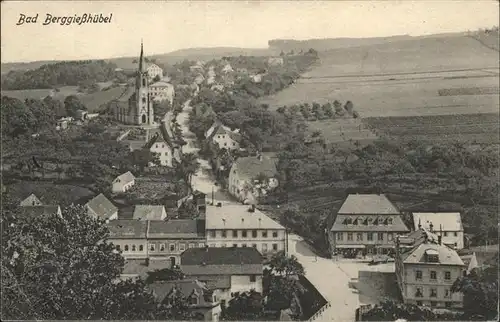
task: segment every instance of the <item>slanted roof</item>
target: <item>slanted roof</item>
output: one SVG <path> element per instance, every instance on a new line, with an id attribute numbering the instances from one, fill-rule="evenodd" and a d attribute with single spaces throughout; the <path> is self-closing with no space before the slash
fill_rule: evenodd
<path id="1" fill-rule="evenodd" d="M 237 171 L 240 177 L 245 177 L 249 179 L 253 179 L 259 175 L 263 174 L 268 177 L 276 177 L 278 173 L 276 166 L 277 159 L 262 155 L 260 160 L 257 156 L 242 157 L 237 159 L 234 163 L 231 170 L 237 169 Z"/>
<path id="2" fill-rule="evenodd" d="M 31 197 L 33 197 L 35 200 L 36 201 L 41 203 L 40 197 L 39 199 L 34 193 L 30 193 L 30 194 L 23 198 L 22 197 L 22 201 L 20 202 L 22 202 Z"/>
<path id="3" fill-rule="evenodd" d="M 286 229 L 281 225 L 266 215 L 256 208 L 255 207 L 254 212 L 250 212 L 251 207 L 244 205 L 224 205 L 220 207 L 214 206 L 207 206 L 205 215 L 206 223 L 206 229 L 279 229 Z"/>
<path id="4" fill-rule="evenodd" d="M 20 211 L 19 215 L 25 217 L 36 217 L 49 215 L 53 214 L 57 214 L 60 210 L 60 206 L 58 205 L 39 205 L 37 206 L 28 206 L 20 207 Z"/>
<path id="5" fill-rule="evenodd" d="M 464 263 L 456 251 L 449 247 L 438 243 L 430 242 L 423 242 L 411 250 L 404 254 L 404 258 L 403 263 L 408 264 L 416 264 L 420 263 L 424 264 L 449 265 L 464 266 Z M 425 257 L 427 255 L 436 255 L 440 258 L 438 263 L 433 263 L 427 262 Z"/>
<path id="6" fill-rule="evenodd" d="M 162 215 L 165 211 L 165 210 L 164 206 L 158 205 L 136 205 L 133 214 L 133 219 L 140 220 L 163 220 Z"/>
<path id="7" fill-rule="evenodd" d="M 350 194 L 346 199 L 338 212 L 340 214 L 400 214 L 400 211 L 389 201 L 385 195 L 381 194 Z"/>
<path id="8" fill-rule="evenodd" d="M 430 229 L 430 224 L 432 223 L 434 232 L 441 229 L 444 231 L 463 231 L 461 216 L 459 212 L 448 212 L 426 213 L 415 212 L 411 215 L 413 215 L 414 228 L 416 231 L 420 222 L 423 228 Z"/>
<path id="9" fill-rule="evenodd" d="M 168 295 L 175 289 L 179 290 L 184 297 L 188 297 L 195 292 L 202 296 L 204 291 L 208 291 L 207 287 L 197 280 L 193 279 L 185 279 L 183 280 L 161 281 L 155 282 L 151 284 L 147 285 L 146 289 L 152 291 L 155 296 L 158 300 L 163 301 L 167 295 Z"/>
<path id="10" fill-rule="evenodd" d="M 126 184 L 135 180 L 135 176 L 129 171 L 126 172 L 120 175 L 112 182 L 117 183 L 119 183 L 118 182 Z"/>
<path id="11" fill-rule="evenodd" d="M 159 81 L 154 83 L 148 86 L 152 87 L 173 87 L 173 85 L 167 82 L 163 81 Z"/>
<path id="12" fill-rule="evenodd" d="M 134 239 L 146 239 L 147 221 L 131 220 L 113 220 L 106 224 L 110 232 L 110 238 L 123 239 L 131 238 Z"/>
<path id="13" fill-rule="evenodd" d="M 167 268 L 171 268 L 171 260 L 166 260 L 158 259 L 150 260 L 147 265 L 145 259 L 126 259 L 124 265 L 123 272 L 122 270 L 122 275 L 127 275 L 138 276 L 142 278 L 147 278 L 149 272 L 153 272 L 157 270 L 161 270 Z"/>
<path id="14" fill-rule="evenodd" d="M 400 215 L 363 215 L 362 221 L 359 219 L 356 225 L 352 224 L 347 224 L 345 219 L 350 219 L 354 221 L 359 216 L 353 215 L 337 215 L 334 223 L 330 231 L 346 231 L 361 232 L 365 231 L 370 232 L 370 231 L 377 232 L 408 232 L 409 230 L 403 221 Z M 365 222 L 369 217 L 373 219 L 372 223 L 365 224 Z M 375 224 L 380 217 L 384 221 L 380 224 Z M 392 224 L 388 224 L 388 220 L 390 217 L 392 220 Z"/>
<path id="15" fill-rule="evenodd" d="M 117 213 L 118 209 L 114 204 L 101 193 L 88 202 L 86 205 L 88 207 L 101 219 L 109 219 L 113 214 Z"/>
<path id="16" fill-rule="evenodd" d="M 181 269 L 187 276 L 200 275 L 248 275 L 252 274 L 263 275 L 262 255 L 256 249 L 251 247 L 243 248 L 232 247 L 230 248 L 192 248 L 188 249 L 181 254 Z"/>
<path id="17" fill-rule="evenodd" d="M 186 219 L 173 219 L 166 221 L 151 221 L 147 237 L 150 238 L 183 238 L 187 239 L 196 238 L 204 238 L 205 228 L 203 224 L 204 222 L 200 220 Z"/>

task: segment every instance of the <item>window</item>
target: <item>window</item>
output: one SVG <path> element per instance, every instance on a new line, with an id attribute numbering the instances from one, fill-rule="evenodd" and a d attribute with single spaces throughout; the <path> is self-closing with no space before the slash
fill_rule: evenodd
<path id="1" fill-rule="evenodd" d="M 277 238 L 278 236 L 278 232 L 277 231 L 273 231 L 272 236 L 273 238 Z"/>
<path id="2" fill-rule="evenodd" d="M 448 233 L 449 232 L 444 232 L 444 236 L 447 237 Z"/>
<path id="3" fill-rule="evenodd" d="M 389 233 L 387 234 L 388 240 L 388 241 L 392 241 L 393 239 L 393 233 Z"/>
<path id="4" fill-rule="evenodd" d="M 227 146 L 227 143 L 224 143 L 224 146 Z"/>
<path id="5" fill-rule="evenodd" d="M 155 251 L 155 244 L 149 244 L 150 251 Z"/>
<path id="6" fill-rule="evenodd" d="M 232 145 L 235 146 L 235 142 L 232 142 Z"/>
<path id="7" fill-rule="evenodd" d="M 143 245 L 139 245 L 139 251 L 143 251 L 144 249 Z"/>
<path id="8" fill-rule="evenodd" d="M 226 230 L 222 230 L 222 233 L 221 234 L 223 238 L 226 238 L 227 237 L 227 233 Z"/>
<path id="9" fill-rule="evenodd" d="M 242 237 L 246 238 L 247 236 L 247 231 L 246 230 L 242 230 Z"/>
<path id="10" fill-rule="evenodd" d="M 136 245 L 132 245 L 132 251 L 136 251 Z"/>
<path id="11" fill-rule="evenodd" d="M 427 261 L 430 262 L 435 262 L 435 263 L 439 262 L 439 258 L 438 255 L 432 254 L 427 254 Z"/>
<path id="12" fill-rule="evenodd" d="M 416 290 L 415 297 L 423 297 L 422 289 L 421 287 L 417 287 Z"/>
<path id="13" fill-rule="evenodd" d="M 430 291 L 430 297 L 437 297 L 437 289 L 435 288 L 431 288 Z"/>
<path id="14" fill-rule="evenodd" d="M 225 242 L 224 244 L 223 242 L 221 245 L 221 248 L 225 248 L 226 246 Z"/>
<path id="15" fill-rule="evenodd" d="M 218 135 L 218 139 L 222 138 L 220 137 L 222 136 Z"/>
<path id="16" fill-rule="evenodd" d="M 121 250 L 121 246 L 120 245 L 116 245 L 116 248 L 119 252 Z"/>
<path id="17" fill-rule="evenodd" d="M 451 280 L 451 272 L 447 271 L 446 271 L 444 275 L 445 275 L 445 280 Z"/>
<path id="18" fill-rule="evenodd" d="M 447 298 L 451 297 L 450 296 L 450 290 L 449 289 L 445 289 L 445 293 L 444 297 Z"/>
<path id="19" fill-rule="evenodd" d="M 447 308 L 451 308 L 451 302 L 445 302 L 445 307 Z"/>
<path id="20" fill-rule="evenodd" d="M 357 241 L 362 241 L 363 240 L 363 236 L 362 233 L 357 233 Z"/>
<path id="21" fill-rule="evenodd" d="M 232 236 L 234 237 L 238 237 L 238 231 L 237 230 L 233 230 L 232 232 Z"/>
<path id="22" fill-rule="evenodd" d="M 146 103 L 146 98 L 144 96 L 142 99 L 143 104 L 144 103 Z"/>
<path id="23" fill-rule="evenodd" d="M 239 246 L 237 244 L 233 244 L 232 248 L 233 247 L 235 247 L 235 248 Z"/>
<path id="24" fill-rule="evenodd" d="M 253 238 L 257 238 L 257 230 L 252 230 L 252 236 Z"/>
<path id="25" fill-rule="evenodd" d="M 252 247 L 256 249 L 257 249 L 257 244 L 252 244 Z"/>
<path id="26" fill-rule="evenodd" d="M 277 251 L 278 249 L 278 244 L 272 244 L 273 251 Z"/>
<path id="27" fill-rule="evenodd" d="M 210 244 L 209 247 L 214 248 L 216 247 L 216 244 Z"/>
<path id="28" fill-rule="evenodd" d="M 381 217 L 377 219 L 377 222 L 379 225 L 383 223 L 383 217 L 382 219 Z"/>
<path id="29" fill-rule="evenodd" d="M 454 236 L 457 237 L 458 235 L 458 233 L 456 232 L 454 232 Z"/>
<path id="30" fill-rule="evenodd" d="M 415 279 L 417 280 L 421 280 L 422 278 L 422 271 L 420 270 L 416 270 L 415 273 Z"/>
<path id="31" fill-rule="evenodd" d="M 179 245 L 179 251 L 184 251 L 185 249 L 185 245 L 186 244 L 182 243 L 180 244 Z"/>
<path id="32" fill-rule="evenodd" d="M 264 243 L 263 245 L 262 243 L 262 250 L 263 252 L 267 252 L 268 250 L 268 245 Z"/>
<path id="33" fill-rule="evenodd" d="M 198 247 L 201 248 L 202 248 L 206 245 L 203 243 L 198 243 Z"/>
<path id="34" fill-rule="evenodd" d="M 422 306 L 422 301 L 416 301 L 416 305 L 418 306 Z"/>
<path id="35" fill-rule="evenodd" d="M 262 237 L 265 238 L 267 238 L 268 234 L 268 232 L 267 231 L 263 231 L 262 233 Z"/>
<path id="36" fill-rule="evenodd" d="M 163 244 L 160 244 L 160 251 L 165 251 L 165 244 L 161 243 Z"/>
<path id="37" fill-rule="evenodd" d="M 348 233 L 347 235 L 347 239 L 348 241 L 352 241 L 353 239 L 353 234 L 352 233 Z"/>
<path id="38" fill-rule="evenodd" d="M 437 306 L 437 302 L 435 301 L 431 301 L 430 305 L 431 303 L 431 307 L 436 307 Z"/>
<path id="39" fill-rule="evenodd" d="M 378 240 L 381 241 L 383 240 L 383 233 L 378 233 Z"/>
<path id="40" fill-rule="evenodd" d="M 392 218 L 388 218 L 387 223 L 390 225 L 394 224 L 393 223 L 393 219 Z"/>
<path id="41" fill-rule="evenodd" d="M 242 247 L 245 248 L 247 247 L 247 244 L 242 244 Z"/>
<path id="42" fill-rule="evenodd" d="M 368 232 L 367 235 L 367 239 L 368 241 L 372 241 L 373 239 L 373 233 L 372 232 Z"/>
<path id="43" fill-rule="evenodd" d="M 192 296 L 190 299 L 190 304 L 193 305 L 197 305 L 198 303 L 198 298 L 196 296 Z"/>
<path id="44" fill-rule="evenodd" d="M 125 245 L 124 247 L 124 251 L 129 251 L 129 245 Z"/>
<path id="45" fill-rule="evenodd" d="M 157 144 L 156 143 L 155 148 L 159 148 L 159 145 Z"/>
<path id="46" fill-rule="evenodd" d="M 188 244 L 188 248 L 195 248 L 195 245 L 193 243 L 189 243 L 191 244 Z"/>
<path id="47" fill-rule="evenodd" d="M 169 248 L 170 252 L 174 252 L 175 250 L 175 244 L 169 244 Z"/>
<path id="48" fill-rule="evenodd" d="M 343 234 L 344 233 L 341 232 L 337 233 L 337 240 L 343 240 Z"/>
<path id="49" fill-rule="evenodd" d="M 256 275 L 250 275 L 250 282 L 256 282 Z"/>
<path id="50" fill-rule="evenodd" d="M 435 280 L 437 279 L 437 275 L 436 271 L 430 271 L 430 278 L 431 280 Z"/>
<path id="51" fill-rule="evenodd" d="M 213 238 L 217 237 L 216 236 L 216 231 L 215 230 L 211 230 L 210 232 L 210 236 Z"/>

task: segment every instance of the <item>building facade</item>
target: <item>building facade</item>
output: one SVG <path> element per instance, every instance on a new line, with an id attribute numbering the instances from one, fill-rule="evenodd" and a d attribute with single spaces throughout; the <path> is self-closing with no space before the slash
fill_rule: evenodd
<path id="1" fill-rule="evenodd" d="M 135 86 L 132 93 L 131 89 L 112 105 L 117 120 L 122 123 L 146 126 L 150 126 L 155 124 L 154 119 L 154 112 L 152 102 L 152 97 L 149 88 L 149 77 L 144 60 L 143 50 L 143 46 L 141 42 L 141 50 L 139 62 L 139 67 L 136 75 Z M 128 97 L 128 99 L 124 99 L 123 97 Z"/>
<path id="2" fill-rule="evenodd" d="M 240 148 L 241 136 L 238 130 L 232 131 L 229 127 L 225 126 L 219 122 L 215 122 L 212 126 L 206 133 L 206 139 L 211 142 L 217 145 L 221 150 L 223 148 L 229 150 L 239 150 Z"/>
<path id="3" fill-rule="evenodd" d="M 361 254 L 370 256 L 378 254 L 389 254 L 394 251 L 395 241 L 397 235 L 409 233 L 409 230 L 402 220 L 400 212 L 384 195 L 370 194 L 350 194 L 343 203 L 328 234 L 329 246 L 332 254 L 341 254 L 348 257 L 353 257 Z"/>
<path id="4" fill-rule="evenodd" d="M 129 171 L 127 172 L 122 174 L 113 180 L 112 185 L 112 192 L 115 193 L 122 193 L 127 191 L 135 185 L 135 176 Z"/>
<path id="5" fill-rule="evenodd" d="M 30 206 L 41 206 L 42 204 L 42 203 L 38 197 L 34 194 L 30 194 L 30 195 L 21 201 L 20 204 L 21 207 Z"/>
<path id="6" fill-rule="evenodd" d="M 455 293 L 451 291 L 453 283 L 466 272 L 464 263 L 455 250 L 443 244 L 440 236 L 437 236 L 424 229 L 420 229 L 407 236 L 398 237 L 397 241 L 395 262 L 397 282 L 404 302 L 421 306 L 426 306 L 444 308 L 461 308 L 463 305 L 463 293 Z"/>
<path id="7" fill-rule="evenodd" d="M 442 243 L 459 250 L 464 248 L 464 231 L 461 219 L 461 214 L 458 212 L 414 212 L 412 213 L 414 225 L 414 229 L 417 230 L 421 228 L 425 228 L 431 232 L 439 233 L 442 237 Z"/>
<path id="8" fill-rule="evenodd" d="M 130 220 L 124 220 L 120 219 L 110 221 L 107 225 L 110 232 L 109 241 L 113 243 L 118 251 L 121 251 L 122 255 L 125 259 L 144 259 L 148 257 L 147 239 L 146 236 L 148 224 L 148 221 Z"/>
<path id="9" fill-rule="evenodd" d="M 171 84 L 164 81 L 159 81 L 150 85 L 149 90 L 150 93 L 154 101 L 158 101 L 159 102 L 164 101 L 168 101 L 170 104 L 172 106 L 175 93 L 174 86 Z"/>
<path id="10" fill-rule="evenodd" d="M 163 74 L 163 70 L 157 65 L 153 63 L 149 63 L 148 65 L 147 63 L 147 69 L 146 69 L 149 80 L 150 81 L 154 80 L 157 77 L 162 78 Z"/>
<path id="11" fill-rule="evenodd" d="M 255 249 L 265 256 L 271 255 L 281 251 L 286 251 L 286 232 L 284 227 L 270 218 L 254 207 L 242 205 L 224 205 L 220 207 L 216 206 L 207 206 L 205 218 L 206 218 L 206 241 L 209 247 L 224 248 L 231 247 L 246 248 L 246 247 Z"/>

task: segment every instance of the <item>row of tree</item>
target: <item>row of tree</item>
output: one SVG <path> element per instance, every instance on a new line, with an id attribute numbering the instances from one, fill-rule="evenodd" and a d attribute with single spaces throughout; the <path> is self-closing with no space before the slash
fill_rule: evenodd
<path id="1" fill-rule="evenodd" d="M 341 117 L 346 117 L 359 118 L 359 113 L 354 110 L 354 104 L 350 101 L 346 102 L 343 107 L 339 101 L 336 100 L 332 103 L 329 102 L 322 105 L 313 101 L 312 106 L 309 103 L 297 104 L 289 106 L 283 106 L 278 108 L 276 112 L 283 114 L 287 113 L 293 116 L 297 116 L 300 113 L 305 120 L 314 120 L 333 119 Z"/>

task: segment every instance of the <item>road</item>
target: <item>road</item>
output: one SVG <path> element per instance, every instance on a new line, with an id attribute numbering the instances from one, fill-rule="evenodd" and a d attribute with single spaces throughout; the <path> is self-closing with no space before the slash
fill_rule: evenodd
<path id="1" fill-rule="evenodd" d="M 299 261 L 304 267 L 307 279 L 312 283 L 331 305 L 316 319 L 323 321 L 355 321 L 355 311 L 360 305 L 367 304 L 375 304 L 379 302 L 380 298 L 380 294 L 375 290 L 371 290 L 369 286 L 363 285 L 362 292 L 358 286 L 357 281 L 360 269 L 364 271 L 376 271 L 391 270 L 391 265 L 386 266 L 369 266 L 365 263 L 353 262 L 334 261 L 331 259 L 317 257 L 311 247 L 300 236 L 293 234 L 289 234 L 289 246 L 288 250 L 290 255 L 295 255 Z"/>
<path id="2" fill-rule="evenodd" d="M 207 200 L 212 201 L 212 195 L 215 203 L 220 202 L 224 204 L 238 204 L 227 193 L 223 191 L 217 186 L 213 177 L 211 167 L 208 161 L 199 157 L 198 158 L 198 162 L 200 163 L 200 167 L 196 174 L 192 178 L 192 183 L 193 189 L 203 192 L 207 195 Z M 182 148 L 182 153 L 196 153 L 200 150 L 196 146 L 196 135 L 189 130 L 188 125 L 189 114 L 192 108 L 190 105 L 190 99 L 184 103 L 182 112 L 178 114 L 177 121 L 181 127 L 183 138 L 187 143 Z"/>

